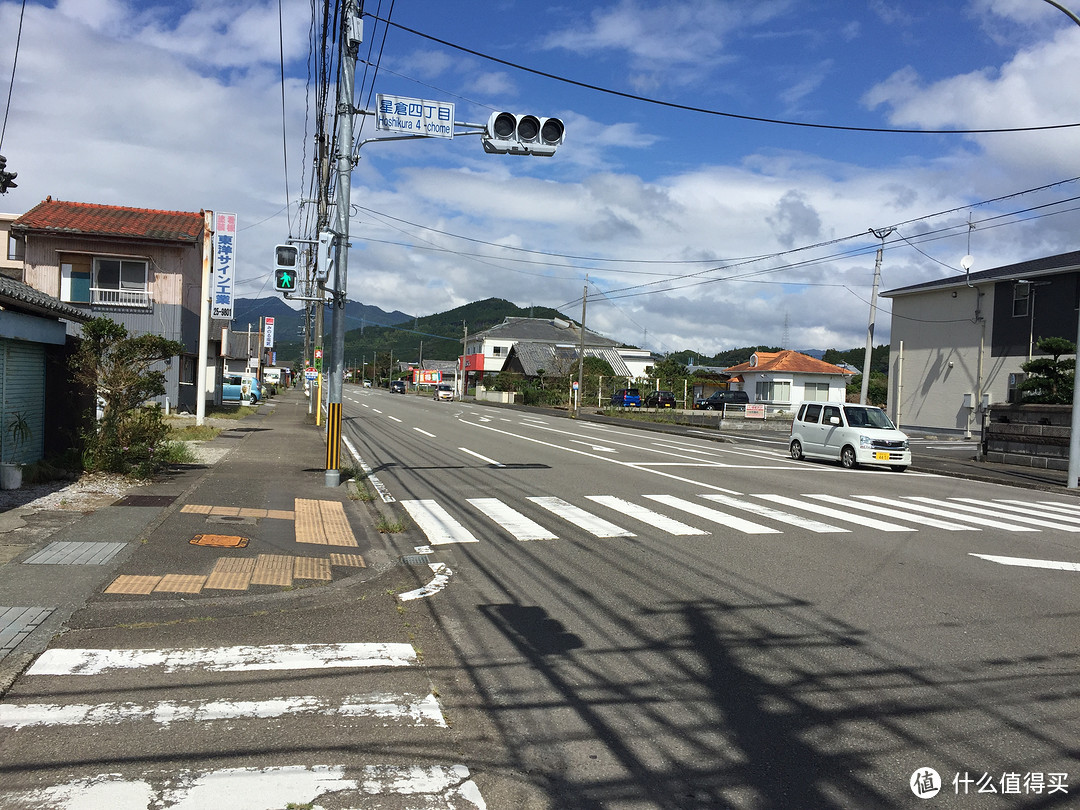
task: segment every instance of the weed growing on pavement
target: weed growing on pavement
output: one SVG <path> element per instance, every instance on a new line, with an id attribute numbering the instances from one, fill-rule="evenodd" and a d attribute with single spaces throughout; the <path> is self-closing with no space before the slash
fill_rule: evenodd
<path id="1" fill-rule="evenodd" d="M 207 425 L 186 425 L 179 427 L 171 424 L 168 439 L 175 441 L 206 441 L 214 439 L 221 431 L 220 428 L 214 427 Z"/>
<path id="2" fill-rule="evenodd" d="M 380 533 L 401 533 L 407 529 L 407 525 L 404 520 L 392 521 L 384 517 L 377 522 L 376 527 Z"/>
<path id="3" fill-rule="evenodd" d="M 353 480 L 353 486 L 349 488 L 349 499 L 364 502 L 370 502 L 375 500 L 375 495 L 363 482 Z"/>

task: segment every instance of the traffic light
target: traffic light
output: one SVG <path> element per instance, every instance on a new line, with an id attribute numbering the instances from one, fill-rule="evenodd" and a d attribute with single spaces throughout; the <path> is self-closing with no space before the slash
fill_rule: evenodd
<path id="1" fill-rule="evenodd" d="M 564 139 L 565 128 L 563 122 L 557 118 L 542 118 L 530 114 L 520 115 L 508 112 L 496 112 L 491 115 L 482 136 L 483 147 L 487 153 L 551 156 Z"/>
<path id="2" fill-rule="evenodd" d="M 319 232 L 317 257 L 316 264 L 316 279 L 320 282 L 325 283 L 329 277 L 331 269 L 331 249 L 333 245 L 335 236 L 333 232 L 324 230 Z"/>
<path id="3" fill-rule="evenodd" d="M 296 272 L 298 260 L 298 248 L 294 245 L 276 245 L 275 250 L 275 290 L 288 293 L 297 290 L 297 279 Z"/>
<path id="4" fill-rule="evenodd" d="M 10 172 L 6 171 L 7 159 L 2 155 L 0 155 L 0 193 L 5 193 L 11 188 L 17 188 L 17 184 L 13 181 L 17 176 L 17 172 Z"/>

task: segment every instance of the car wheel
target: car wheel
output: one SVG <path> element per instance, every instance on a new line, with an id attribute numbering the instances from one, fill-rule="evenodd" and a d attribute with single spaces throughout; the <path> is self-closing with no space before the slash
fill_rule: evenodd
<path id="1" fill-rule="evenodd" d="M 857 466 L 856 453 L 853 447 L 849 445 L 846 445 L 841 449 L 840 460 L 842 466 L 847 469 L 852 469 Z"/>
<path id="2" fill-rule="evenodd" d="M 249 401 L 251 405 L 257 405 L 259 400 L 258 399 L 257 394 L 256 396 L 254 393 L 249 396 Z"/>
<path id="3" fill-rule="evenodd" d="M 801 444 L 797 439 L 790 442 L 789 450 L 791 457 L 795 460 L 802 460 L 804 457 Z"/>
<path id="4" fill-rule="evenodd" d="M 715 409 L 713 405 L 712 404 L 708 404 L 703 408 L 708 411 L 712 411 Z"/>
<path id="5" fill-rule="evenodd" d="M 896 465 L 891 467 L 892 470 L 899 473 L 903 472 L 908 468 L 903 465 Z"/>

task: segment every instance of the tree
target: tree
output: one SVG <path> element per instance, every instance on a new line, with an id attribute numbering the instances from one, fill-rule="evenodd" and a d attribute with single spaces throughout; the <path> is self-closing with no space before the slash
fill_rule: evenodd
<path id="1" fill-rule="evenodd" d="M 1072 400 L 1075 371 L 1075 359 L 1061 359 L 1063 355 L 1075 355 L 1076 345 L 1067 339 L 1058 337 L 1039 338 L 1036 344 L 1039 351 L 1050 356 L 1035 358 L 1021 365 L 1022 370 L 1028 375 L 1017 387 L 1022 393 L 1024 403 L 1070 404 Z"/>
<path id="2" fill-rule="evenodd" d="M 84 324 L 82 341 L 70 361 L 74 379 L 96 393 L 103 403 L 101 419 L 87 432 L 84 458 L 87 468 L 126 473 L 134 470 L 149 475 L 155 468 L 155 454 L 169 432 L 162 420 L 159 408 L 148 409 L 143 407 L 147 400 L 165 393 L 164 371 L 152 369 L 154 365 L 183 352 L 182 343 L 151 334 L 129 336 L 126 327 L 108 318 L 99 317 Z"/>

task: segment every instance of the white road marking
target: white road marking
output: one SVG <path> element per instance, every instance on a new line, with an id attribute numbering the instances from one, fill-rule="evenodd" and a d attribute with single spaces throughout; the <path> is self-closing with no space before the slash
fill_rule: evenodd
<path id="1" fill-rule="evenodd" d="M 749 521 L 691 501 L 668 495 L 646 495 L 645 497 L 663 504 L 677 508 L 724 526 L 750 534 L 779 534 L 779 530 Z"/>
<path id="2" fill-rule="evenodd" d="M 603 538 L 618 537 L 635 537 L 635 534 L 567 502 L 557 497 L 530 497 L 529 500 L 597 537 Z"/>
<path id="3" fill-rule="evenodd" d="M 1033 517 L 1007 514 L 980 506 L 969 505 L 969 499 L 949 498 L 946 504 L 963 512 L 995 518 L 1012 520 L 1018 523 L 1070 532 L 1080 532 L 1080 527 L 1066 525 Z M 916 496 L 909 496 L 904 499 L 921 503 L 936 504 L 941 502 L 931 498 Z"/>
<path id="4" fill-rule="evenodd" d="M 480 542 L 469 531 L 456 520 L 440 505 L 436 501 L 427 499 L 400 501 L 420 528 L 424 531 L 432 545 Z"/>
<path id="5" fill-rule="evenodd" d="M 790 506 L 811 511 L 819 515 L 823 515 L 835 519 L 855 523 L 861 526 L 872 528 L 885 532 L 908 532 L 917 531 L 910 527 L 866 517 L 835 509 L 817 504 L 808 504 L 789 497 L 773 494 L 756 494 L 755 497 Z"/>
<path id="6" fill-rule="evenodd" d="M 80 704 L 0 704 L 0 727 L 14 729 L 43 726 L 105 725 L 147 720 L 166 726 L 176 722 L 201 722 L 250 718 L 267 719 L 304 715 L 352 717 L 369 717 L 407 726 L 429 726 L 448 727 L 435 696 L 371 694 L 346 696 L 339 705 L 321 696 L 294 696 L 255 701 L 233 700 L 185 701 L 163 701 L 146 705 L 126 703 Z"/>
<path id="7" fill-rule="evenodd" d="M 1039 507 L 1032 504 L 1020 501 L 995 500 L 991 505 L 996 509 L 1028 515 L 1034 514 L 1071 524 L 1080 524 L 1080 514 L 1060 512 Z M 952 500 L 977 504 L 985 504 L 986 502 L 973 499 L 961 498 L 950 498 Z"/>
<path id="8" fill-rule="evenodd" d="M 558 539 L 554 533 L 499 500 L 495 498 L 474 498 L 467 501 L 520 541 Z"/>
<path id="9" fill-rule="evenodd" d="M 919 525 L 924 525 L 949 531 L 982 531 L 976 527 L 959 523 L 944 521 L 918 514 L 888 508 L 879 504 L 872 505 L 849 499 L 823 494 L 803 494 L 804 497 L 836 504 L 845 508 L 869 512 L 886 517 L 898 518 Z"/>
<path id="10" fill-rule="evenodd" d="M 619 452 L 613 448 L 595 444 L 591 442 L 574 439 L 570 439 L 571 442 L 590 447 L 594 452 L 617 453 Z"/>
<path id="11" fill-rule="evenodd" d="M 216 648 L 128 649 L 77 649 L 55 648 L 46 650 L 27 671 L 26 675 L 97 675 L 107 672 L 130 669 L 159 668 L 169 673 L 194 671 L 227 672 L 391 666 L 395 667 L 410 666 L 416 663 L 416 652 L 409 643 L 341 643 L 220 647 Z"/>
<path id="12" fill-rule="evenodd" d="M 1004 565 L 1026 567 L 1031 567 L 1055 570 L 1072 571 L 1080 571 L 1080 563 L 1073 562 L 1055 561 L 999 556 L 974 553 L 970 553 L 971 556 Z"/>
<path id="13" fill-rule="evenodd" d="M 459 447 L 458 449 L 472 456 L 493 466 L 503 468 L 505 465 L 469 449 L 464 447 Z"/>
<path id="14" fill-rule="evenodd" d="M 448 585 L 453 572 L 443 563 L 431 563 L 430 567 L 434 574 L 432 580 L 420 588 L 400 594 L 398 598 L 402 601 L 409 601 L 434 595 L 442 590 Z"/>
<path id="15" fill-rule="evenodd" d="M 403 423 L 403 420 L 394 416 L 390 415 L 387 415 L 387 418 L 399 423 Z"/>
<path id="16" fill-rule="evenodd" d="M 412 428 L 418 432 L 430 438 L 436 438 L 436 435 L 424 430 L 417 427 Z"/>
<path id="17" fill-rule="evenodd" d="M 774 509 L 770 507 L 744 501 L 728 496 L 716 494 L 706 494 L 701 497 L 735 508 L 749 511 L 759 516 L 768 518 L 817 533 L 848 533 L 850 530 L 797 515 Z"/>
<path id="18" fill-rule="evenodd" d="M 630 502 L 614 496 L 597 496 L 589 495 L 588 499 L 608 507 L 620 513 L 643 522 L 662 531 L 678 536 L 708 535 L 709 532 L 693 527 L 642 506 Z"/>
<path id="19" fill-rule="evenodd" d="M 265 810 L 289 806 L 313 806 L 320 796 L 333 795 L 335 802 L 344 799 L 349 806 L 370 807 L 377 796 L 396 796 L 410 807 L 426 810 L 485 810 L 487 806 L 465 765 L 440 766 L 369 765 L 356 770 L 342 765 L 287 766 L 209 770 L 150 771 L 140 779 L 128 780 L 115 773 L 77 779 L 59 785 L 18 792 L 0 791 L 0 804 L 8 810 L 83 810 L 87 808 L 108 808 L 112 810 L 145 810 L 149 807 L 166 807 L 178 810 L 227 807 L 231 810 Z"/>
<path id="20" fill-rule="evenodd" d="M 879 503 L 904 509 L 911 509 L 943 517 L 962 522 L 1019 532 L 1033 532 L 1039 530 L 1032 528 L 988 519 L 967 514 L 954 510 L 943 509 L 905 500 L 887 498 L 880 496 L 856 495 L 854 497 L 874 503 Z"/>

